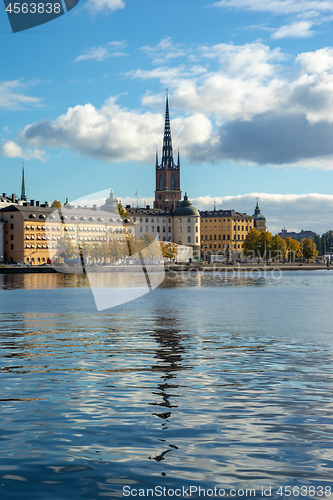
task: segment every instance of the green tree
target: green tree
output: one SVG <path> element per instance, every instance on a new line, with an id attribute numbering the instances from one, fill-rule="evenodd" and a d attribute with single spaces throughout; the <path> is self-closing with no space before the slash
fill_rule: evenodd
<path id="1" fill-rule="evenodd" d="M 253 228 L 252 228 L 248 234 L 244 242 L 243 249 L 245 254 L 249 257 L 255 258 L 258 254 L 258 248 L 259 244 L 260 232 Z"/>
<path id="2" fill-rule="evenodd" d="M 315 258 L 318 254 L 317 248 L 315 243 L 314 242 L 311 238 L 303 238 L 301 242 L 301 253 L 303 257 L 303 259 L 308 261 L 311 260 L 315 259 Z"/>
<path id="3" fill-rule="evenodd" d="M 51 206 L 53 208 L 61 208 L 62 206 L 61 202 L 57 200 L 54 200 Z"/>

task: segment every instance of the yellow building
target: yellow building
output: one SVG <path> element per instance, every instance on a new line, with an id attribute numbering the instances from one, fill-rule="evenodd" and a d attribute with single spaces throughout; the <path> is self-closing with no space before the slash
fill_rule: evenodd
<path id="1" fill-rule="evenodd" d="M 95 206 L 93 208 L 81 207 L 76 208 L 69 205 L 59 208 L 49 207 L 47 203 L 42 204 L 31 202 L 18 205 L 10 205 L 0 210 L 0 217 L 4 222 L 4 260 L 10 263 L 20 263 L 38 265 L 49 262 L 52 257 L 58 252 L 60 240 L 65 237 L 74 245 L 82 244 L 97 244 L 115 239 L 120 242 L 125 242 L 128 236 L 134 236 L 134 224 L 128 219 L 100 209 Z"/>
<path id="2" fill-rule="evenodd" d="M 254 218 L 244 213 L 237 212 L 233 210 L 215 210 L 213 211 L 206 211 L 200 212 L 201 220 L 200 225 L 202 258 L 209 260 L 209 255 L 214 255 L 218 254 L 231 259 L 242 257 L 243 244 L 249 231 L 254 227 Z"/>

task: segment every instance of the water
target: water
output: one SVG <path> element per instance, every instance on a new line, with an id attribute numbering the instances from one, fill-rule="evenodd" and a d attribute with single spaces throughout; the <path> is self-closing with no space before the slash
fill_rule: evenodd
<path id="1" fill-rule="evenodd" d="M 277 276 L 215 276 L 211 274 L 170 276 L 160 288 L 137 300 L 103 313 L 97 313 L 86 277 L 78 275 L 0 275 L 1 358 L 0 483 L 1 499 L 57 500 L 123 498 L 123 491 L 149 496 L 146 489 L 164 488 L 155 490 L 155 498 L 169 498 L 192 486 L 193 498 L 198 498 L 193 488 L 224 488 L 227 496 L 234 487 L 234 498 L 247 498 L 245 489 L 255 489 L 255 498 L 264 498 L 262 488 L 275 499 L 287 496 L 286 486 L 295 487 L 291 495 L 306 498 L 327 498 L 332 485 L 333 411 L 332 393 L 333 371 L 332 361 L 333 349 L 331 296 L 333 273 L 297 271 Z"/>

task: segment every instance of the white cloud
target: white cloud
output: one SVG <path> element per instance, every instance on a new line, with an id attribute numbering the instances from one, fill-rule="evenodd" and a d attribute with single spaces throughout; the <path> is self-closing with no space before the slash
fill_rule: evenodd
<path id="1" fill-rule="evenodd" d="M 175 44 L 170 36 L 161 40 L 157 45 L 153 46 L 144 46 L 139 49 L 145 53 L 152 58 L 155 63 L 159 64 L 164 62 L 169 59 L 172 59 L 187 56 L 188 52 L 182 44 Z"/>
<path id="2" fill-rule="evenodd" d="M 36 159 L 45 162 L 46 158 L 45 152 L 39 149 L 22 149 L 16 142 L 9 140 L 2 145 L 1 151 L 4 157 L 13 158 L 21 158 L 27 160 Z"/>
<path id="3" fill-rule="evenodd" d="M 333 195 L 313 193 L 298 195 L 300 194 L 280 194 L 260 193 L 255 192 L 247 194 L 234 196 L 214 196 L 208 195 L 194 198 L 188 193 L 193 206 L 202 211 L 213 209 L 215 203 L 217 209 L 229 210 L 232 209 L 249 215 L 253 215 L 256 203 L 258 198 L 261 212 L 266 218 L 267 226 L 268 230 L 274 234 L 281 231 L 284 226 L 289 231 L 311 230 L 319 234 L 321 234 L 329 230 L 333 230 L 333 224 L 331 215 L 333 210 Z M 122 201 L 123 205 L 137 206 L 137 201 L 140 208 L 146 204 L 153 205 L 154 197 L 149 197 L 145 198 L 139 197 L 138 200 L 134 197 L 119 197 Z"/>
<path id="4" fill-rule="evenodd" d="M 104 45 L 93 47 L 85 48 L 82 53 L 74 60 L 77 62 L 87 60 L 103 61 L 109 58 L 114 57 L 120 57 L 128 55 L 121 50 L 126 46 L 126 42 L 122 41 L 111 41 Z"/>
<path id="5" fill-rule="evenodd" d="M 134 110 L 130 111 L 117 105 L 115 98 L 109 98 L 99 110 L 90 104 L 69 108 L 65 114 L 52 121 L 44 120 L 27 126 L 21 133 L 19 137 L 21 143 L 28 146 L 39 147 L 39 146 L 60 148 L 65 147 L 81 154 L 98 158 L 107 161 L 122 161 L 126 160 L 143 161 L 151 161 L 156 146 L 162 143 L 163 123 L 164 119 L 162 114 L 155 114 L 150 112 L 140 113 Z M 184 118 L 178 118 L 172 122 L 174 140 L 185 150 L 188 144 L 194 142 L 199 145 L 206 142 L 211 135 L 212 127 L 209 119 L 200 113 Z"/>
<path id="6" fill-rule="evenodd" d="M 322 14 L 333 12 L 333 5 L 331 0 L 250 0 L 252 1 L 244 0 L 219 0 L 213 4 L 214 6 L 224 8 L 254 11 L 269 12 L 276 15 L 289 14 L 324 13 Z"/>
<path id="7" fill-rule="evenodd" d="M 84 5 L 93 13 L 100 13 L 109 11 L 111 12 L 120 9 L 124 9 L 125 5 L 125 4 L 124 0 L 88 0 L 88 2 Z"/>
<path id="8" fill-rule="evenodd" d="M 26 95 L 26 91 L 29 85 L 21 80 L 14 80 L 10 81 L 0 81 L 0 108 L 14 110 L 19 110 L 24 108 L 37 106 L 41 104 L 41 99 L 39 98 Z"/>
<path id="9" fill-rule="evenodd" d="M 207 196 L 191 199 L 194 206 L 200 210 L 212 210 L 215 200 L 217 209 L 233 209 L 242 213 L 253 214 L 256 203 L 256 198 L 259 197 L 259 205 L 262 213 L 266 218 L 268 230 L 274 233 L 279 232 L 284 227 L 290 231 L 311 230 L 320 234 L 329 230 L 333 229 L 332 217 L 331 216 L 333 209 L 333 195 L 329 195 L 313 193 L 299 195 L 295 194 L 250 193 L 245 195 L 218 197 Z"/>
<path id="10" fill-rule="evenodd" d="M 282 26 L 277 29 L 271 36 L 272 39 L 293 38 L 305 38 L 313 36 L 315 32 L 311 30 L 312 25 L 313 27 L 313 22 L 304 20 L 304 21 L 295 22 L 291 24 Z"/>

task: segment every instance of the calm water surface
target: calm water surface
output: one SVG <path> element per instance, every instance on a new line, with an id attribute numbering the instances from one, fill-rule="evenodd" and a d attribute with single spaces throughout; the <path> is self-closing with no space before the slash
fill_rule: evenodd
<path id="1" fill-rule="evenodd" d="M 333 487 L 333 366 L 332 305 L 333 271 L 285 272 L 279 280 L 276 276 L 230 277 L 212 275 L 169 277 L 161 287 L 141 298 L 120 307 L 97 314 L 86 277 L 78 275 L 0 275 L 1 363 L 0 500 L 14 499 L 49 500 L 122 498 L 124 485 L 137 489 L 157 487 L 176 488 L 195 486 L 205 488 L 255 488 L 257 498 L 262 498 L 261 487 L 272 487 L 272 498 L 284 498 L 277 494 L 278 486 L 314 486 L 316 495 L 303 490 L 302 498 L 322 498 L 318 487 Z M 233 498 L 245 498 L 240 492 Z"/>

